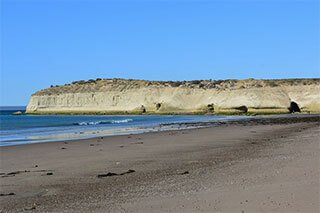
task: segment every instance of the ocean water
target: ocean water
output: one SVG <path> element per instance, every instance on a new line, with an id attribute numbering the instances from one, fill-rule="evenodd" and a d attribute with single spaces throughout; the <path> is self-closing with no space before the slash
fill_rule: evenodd
<path id="1" fill-rule="evenodd" d="M 18 115 L 12 115 L 13 112 L 26 110 L 23 108 L 0 108 L 0 146 L 6 146 L 33 143 L 67 140 L 89 138 L 101 136 L 118 135 L 132 134 L 145 132 L 160 131 L 170 129 L 174 129 L 174 125 L 161 125 L 164 124 L 170 124 L 194 122 L 214 121 L 218 120 L 235 119 L 239 119 L 239 117 L 225 116 L 207 116 L 203 115 L 199 116 L 184 116 L 180 115 L 170 116 L 160 115 L 162 116 L 148 115 L 117 116 L 99 115 L 92 116 L 88 115 Z"/>

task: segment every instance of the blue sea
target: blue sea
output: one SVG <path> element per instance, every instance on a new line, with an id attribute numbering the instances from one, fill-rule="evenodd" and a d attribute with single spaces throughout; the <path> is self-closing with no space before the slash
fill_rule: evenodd
<path id="1" fill-rule="evenodd" d="M 56 141 L 89 138 L 103 136 L 133 134 L 145 132 L 160 131 L 171 129 L 180 128 L 182 126 L 174 125 L 161 125 L 164 124 L 171 124 L 195 122 L 201 122 L 222 120 L 231 119 L 239 119 L 239 117 L 225 116 L 219 116 L 191 115 L 187 116 L 181 115 L 174 115 L 167 116 L 163 115 L 159 116 L 153 115 L 124 115 L 126 116 L 90 115 L 12 115 L 12 113 L 19 111 L 24 112 L 26 107 L 0 107 L 0 146 L 5 146 L 34 143 Z"/>

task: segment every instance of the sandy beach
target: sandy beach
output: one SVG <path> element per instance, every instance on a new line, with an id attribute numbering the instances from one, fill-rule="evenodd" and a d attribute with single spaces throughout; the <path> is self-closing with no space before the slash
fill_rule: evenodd
<path id="1" fill-rule="evenodd" d="M 209 125 L 205 128 L 149 133 L 134 135 L 102 137 L 92 139 L 44 143 L 16 146 L 0 147 L 1 161 L 1 185 L 0 208 L 1 212 L 21 212 L 25 211 L 42 212 L 241 212 L 319 212 L 320 208 L 319 195 L 320 181 L 320 142 L 319 115 L 293 115 L 282 117 L 259 118 L 248 121 L 235 121 Z"/>

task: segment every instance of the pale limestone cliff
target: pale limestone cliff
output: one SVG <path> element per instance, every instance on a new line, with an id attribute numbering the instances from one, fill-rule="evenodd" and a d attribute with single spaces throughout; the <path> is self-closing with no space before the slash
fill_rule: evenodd
<path id="1" fill-rule="evenodd" d="M 27 108 L 27 113 L 91 113 L 95 114 L 130 113 L 138 113 L 142 112 L 151 113 L 215 113 L 238 112 L 242 111 L 268 113 L 287 112 L 291 102 L 297 103 L 302 111 L 315 112 L 320 112 L 320 79 L 300 79 L 278 80 L 253 80 L 255 79 L 241 80 L 207 81 L 171 82 L 165 82 L 134 80 L 113 79 L 96 79 L 98 80 L 80 81 L 62 86 L 54 86 L 40 91 L 32 95 Z"/>

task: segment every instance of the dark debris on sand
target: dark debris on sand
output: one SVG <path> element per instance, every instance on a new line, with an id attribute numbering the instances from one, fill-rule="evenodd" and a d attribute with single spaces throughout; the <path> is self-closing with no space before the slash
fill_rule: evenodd
<path id="1" fill-rule="evenodd" d="M 179 175 L 184 175 L 189 174 L 189 171 L 185 171 L 183 172 L 177 174 Z"/>
<path id="2" fill-rule="evenodd" d="M 109 172 L 105 174 L 98 174 L 97 177 L 100 178 L 114 176 L 120 176 L 131 173 L 135 172 L 135 170 L 129 169 L 128 171 L 120 173 L 117 173 Z"/>
<path id="3" fill-rule="evenodd" d="M 16 194 L 12 192 L 11 192 L 9 193 L 0 193 L 0 196 L 11 196 Z"/>

